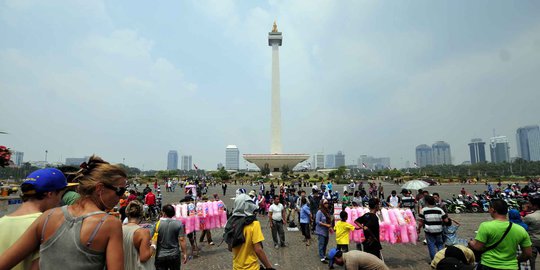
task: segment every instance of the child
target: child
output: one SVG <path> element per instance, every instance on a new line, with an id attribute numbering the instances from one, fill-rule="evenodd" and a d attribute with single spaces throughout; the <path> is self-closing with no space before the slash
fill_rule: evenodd
<path id="1" fill-rule="evenodd" d="M 463 240 L 458 239 L 457 236 L 457 231 L 459 227 L 461 224 L 455 220 L 448 218 L 448 222 L 444 224 L 443 229 L 443 238 L 445 246 L 450 246 L 458 244 L 462 244 Z M 453 225 L 454 222 L 457 225 Z"/>
<path id="2" fill-rule="evenodd" d="M 334 229 L 336 233 L 336 237 L 337 249 L 342 251 L 343 252 L 348 252 L 349 240 L 349 234 L 352 230 L 356 230 L 360 229 L 346 222 L 347 218 L 348 220 L 348 215 L 346 211 L 341 211 L 340 214 L 340 218 L 341 220 L 336 223 L 334 227 Z"/>

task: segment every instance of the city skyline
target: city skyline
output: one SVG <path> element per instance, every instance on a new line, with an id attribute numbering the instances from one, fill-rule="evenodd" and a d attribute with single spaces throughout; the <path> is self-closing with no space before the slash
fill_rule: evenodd
<path id="1" fill-rule="evenodd" d="M 540 6 L 533 2 L 510 2 L 497 0 L 486 2 L 354 2 L 308 1 L 280 2 L 189 1 L 157 4 L 135 1 L 127 5 L 120 2 L 97 1 L 67 2 L 0 1 L 0 106 L 3 110 L 0 122 L 0 144 L 24 153 L 24 161 L 43 161 L 47 149 L 49 162 L 63 161 L 67 157 L 82 157 L 96 154 L 108 161 L 148 170 L 166 168 L 165 153 L 171 149 L 180 149 L 196 158 L 194 162 L 200 168 L 211 169 L 224 162 L 223 147 L 231 143 L 250 153 L 266 153 L 271 136 L 269 108 L 272 52 L 268 48 L 267 33 L 275 19 L 284 33 L 287 46 L 280 48 L 281 85 L 282 147 L 288 153 L 346 152 L 346 165 L 353 164 L 362 155 L 389 157 L 396 168 L 414 162 L 416 145 L 443 140 L 452 146 L 452 164 L 470 160 L 468 143 L 471 138 L 482 138 L 487 144 L 492 136 L 505 136 L 509 139 L 510 157 L 518 157 L 516 129 L 529 125 L 538 125 L 540 86 Z"/>

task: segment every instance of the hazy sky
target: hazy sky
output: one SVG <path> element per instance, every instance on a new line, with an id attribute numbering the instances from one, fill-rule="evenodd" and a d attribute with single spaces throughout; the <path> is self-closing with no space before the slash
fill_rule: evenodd
<path id="1" fill-rule="evenodd" d="M 270 108 L 271 50 L 266 37 L 275 18 L 283 35 L 283 45 L 280 49 L 283 148 L 286 153 L 344 152 L 347 164 L 352 164 L 362 154 L 391 157 L 392 167 L 401 167 L 408 160 L 414 162 L 416 145 L 443 140 L 451 145 L 454 165 L 469 159 L 467 143 L 476 136 L 487 140 L 494 134 L 509 136 L 512 156 L 516 156 L 515 133 L 519 126 L 540 123 L 540 1 L 230 1 L 226 0 L 204 1 L 64 1 L 0 0 L 0 131 L 7 131 L 10 135 L 0 135 L 0 144 L 25 152 L 24 160 L 44 160 L 45 150 L 49 150 L 49 161 L 86 156 L 95 153 L 112 162 L 121 162 L 124 157 L 127 165 L 148 169 L 165 169 L 168 150 L 193 155 L 193 163 L 210 170 L 224 160 L 226 145 L 236 144 L 242 153 L 268 153 L 270 146 Z"/>

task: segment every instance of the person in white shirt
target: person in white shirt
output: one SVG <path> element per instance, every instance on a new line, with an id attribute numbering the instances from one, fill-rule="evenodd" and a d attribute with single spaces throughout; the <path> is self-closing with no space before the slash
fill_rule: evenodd
<path id="1" fill-rule="evenodd" d="M 390 207 L 392 207 L 396 208 L 400 206 L 401 202 L 400 196 L 399 198 L 397 195 L 397 193 L 394 189 L 391 193 L 391 194 L 387 199 L 387 203 L 388 203 Z"/>
<path id="2" fill-rule="evenodd" d="M 274 202 L 269 208 L 269 221 L 272 232 L 272 236 L 275 248 L 277 249 L 281 246 L 282 247 L 286 247 L 285 240 L 284 228 L 284 224 L 288 222 L 286 219 L 284 222 L 284 218 L 286 218 L 285 207 L 280 202 L 280 198 L 277 194 L 274 197 Z M 278 233 L 279 235 L 279 242 L 278 239 Z"/>

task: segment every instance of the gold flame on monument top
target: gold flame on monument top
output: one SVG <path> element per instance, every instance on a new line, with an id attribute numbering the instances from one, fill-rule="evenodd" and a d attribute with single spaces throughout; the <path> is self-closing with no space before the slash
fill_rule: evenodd
<path id="1" fill-rule="evenodd" d="M 277 26 L 276 21 L 274 21 L 273 28 L 272 27 L 272 32 L 278 32 L 278 30 Z"/>

